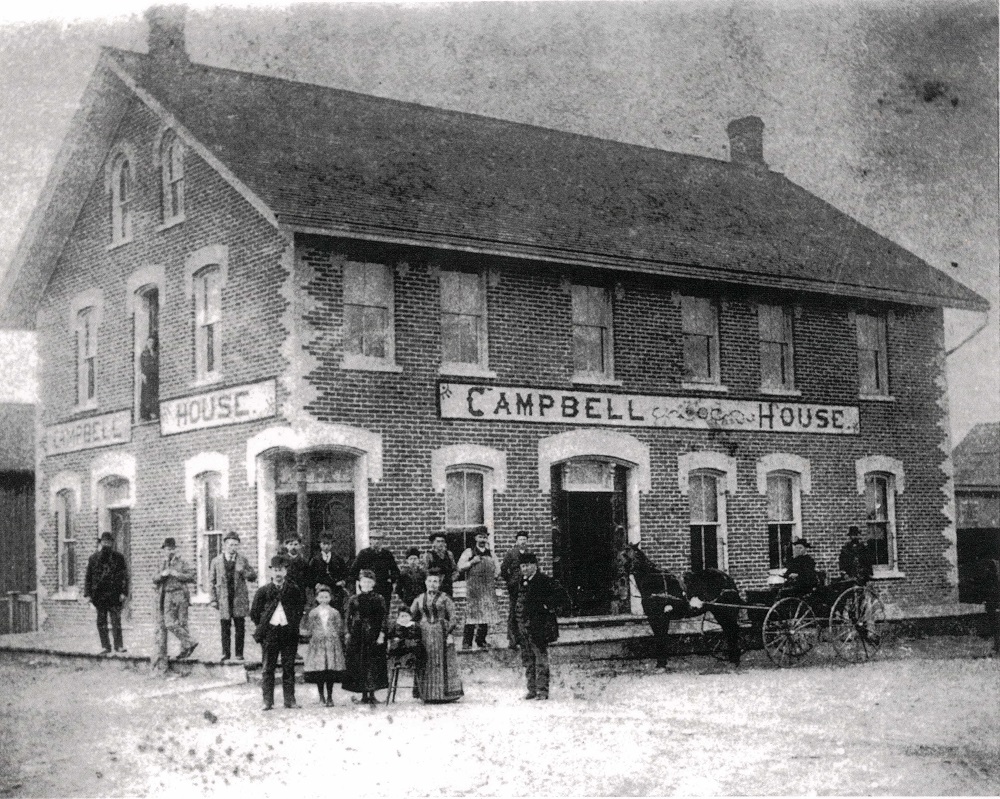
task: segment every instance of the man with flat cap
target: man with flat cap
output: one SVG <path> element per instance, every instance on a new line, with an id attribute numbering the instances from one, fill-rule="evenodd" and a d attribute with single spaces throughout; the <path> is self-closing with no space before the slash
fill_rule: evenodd
<path id="1" fill-rule="evenodd" d="M 529 551 L 519 556 L 519 565 L 521 577 L 514 600 L 519 640 L 527 683 L 526 699 L 548 700 L 549 696 L 550 671 L 547 647 L 552 640 L 550 620 L 563 603 L 563 592 L 554 579 L 539 570 L 536 555 Z"/>
<path id="2" fill-rule="evenodd" d="M 856 525 L 850 525 L 848 532 L 848 540 L 843 546 L 839 555 L 839 568 L 842 573 L 856 580 L 860 585 L 864 585 L 872 578 L 874 562 L 869 548 L 862 540 L 860 527 Z"/>
<path id="3" fill-rule="evenodd" d="M 159 568 L 152 582 L 159 588 L 156 613 L 157 623 L 157 656 L 153 667 L 166 671 L 168 659 L 168 633 L 172 633 L 180 642 L 181 650 L 178 656 L 179 661 L 188 658 L 199 644 L 190 635 L 188 628 L 188 612 L 190 600 L 189 586 L 196 580 L 195 572 L 176 552 L 176 540 L 172 537 L 166 537 L 161 547 L 162 556 Z"/>
<path id="4" fill-rule="evenodd" d="M 114 538 L 110 532 L 103 532 L 100 537 L 98 550 L 89 558 L 85 576 L 84 597 L 89 598 L 97 613 L 97 627 L 102 650 L 101 654 L 110 654 L 112 650 L 108 632 L 108 620 L 110 619 L 115 652 L 122 653 L 127 651 L 123 643 L 121 620 L 121 610 L 128 597 L 129 587 L 129 578 L 127 565 L 123 555 L 114 549 Z"/>
<path id="5" fill-rule="evenodd" d="M 222 662 L 228 661 L 232 655 L 231 644 L 232 632 L 235 627 L 235 646 L 236 660 L 242 661 L 244 657 L 245 619 L 249 611 L 248 582 L 256 581 L 257 573 L 239 551 L 240 537 L 234 530 L 225 534 L 223 541 L 223 552 L 211 560 L 209 571 L 209 580 L 211 595 L 211 604 L 219 613 L 222 650 Z"/>
<path id="6" fill-rule="evenodd" d="M 298 708 L 295 698 L 295 663 L 299 638 L 299 630 L 305 607 L 305 594 L 302 588 L 287 578 L 289 561 L 285 555 L 275 555 L 270 562 L 272 581 L 262 586 L 256 591 L 249 615 L 256 626 L 254 638 L 262 647 L 262 677 L 263 711 L 270 711 L 273 706 L 275 673 L 279 657 L 281 662 L 283 699 L 285 708 Z"/>

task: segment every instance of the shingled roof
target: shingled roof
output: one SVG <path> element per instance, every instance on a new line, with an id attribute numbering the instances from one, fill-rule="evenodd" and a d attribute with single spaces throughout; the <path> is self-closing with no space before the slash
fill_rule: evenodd
<path id="1" fill-rule="evenodd" d="M 112 71 L 134 92 L 212 157 L 273 214 L 272 221 L 295 230 L 369 237 L 687 277 L 872 298 L 914 304 L 984 310 L 989 304 L 979 295 L 777 173 L 768 170 L 276 78 L 108 49 L 99 68 Z"/>
<path id="2" fill-rule="evenodd" d="M 1000 422 L 978 423 L 953 450 L 954 478 L 956 488 L 989 488 L 1000 489 Z"/>

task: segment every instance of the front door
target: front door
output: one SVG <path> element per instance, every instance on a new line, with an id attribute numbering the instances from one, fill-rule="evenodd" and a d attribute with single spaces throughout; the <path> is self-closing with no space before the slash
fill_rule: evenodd
<path id="1" fill-rule="evenodd" d="M 307 499 L 310 535 L 309 540 L 309 551 L 304 553 L 307 559 L 318 554 L 320 533 L 329 532 L 333 537 L 333 551 L 350 564 L 355 555 L 354 493 L 350 492 L 310 492 Z M 276 510 L 276 529 L 279 542 L 284 540 L 288 535 L 297 531 L 297 495 L 289 493 L 281 493 L 277 495 Z"/>
<path id="2" fill-rule="evenodd" d="M 555 574 L 567 592 L 570 603 L 569 614 L 577 616 L 605 615 L 619 612 L 621 608 L 617 582 L 616 556 L 626 543 L 625 502 L 626 469 L 611 462 L 583 461 L 556 466 L 553 471 L 553 493 L 555 529 L 553 544 Z"/>
<path id="3" fill-rule="evenodd" d="M 131 605 L 132 585 L 134 577 L 132 570 L 131 551 L 130 509 L 126 507 L 109 509 L 110 525 L 110 531 L 114 537 L 114 548 L 124 556 L 129 576 L 129 597 L 124 606 L 122 612 L 123 619 L 131 619 Z"/>

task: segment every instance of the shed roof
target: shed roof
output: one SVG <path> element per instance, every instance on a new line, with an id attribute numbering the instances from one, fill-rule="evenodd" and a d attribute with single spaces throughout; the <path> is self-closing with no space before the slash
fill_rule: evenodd
<path id="1" fill-rule="evenodd" d="M 726 162 L 228 69 L 166 61 L 131 52 L 107 49 L 98 70 L 114 74 L 232 180 L 275 223 L 298 230 L 367 237 L 696 278 L 863 297 L 913 304 L 984 310 L 989 304 L 973 291 L 776 172 Z"/>
<path id="2" fill-rule="evenodd" d="M 953 450 L 953 458 L 955 475 L 954 481 L 957 488 L 1000 488 L 1000 422 L 978 423 Z"/>

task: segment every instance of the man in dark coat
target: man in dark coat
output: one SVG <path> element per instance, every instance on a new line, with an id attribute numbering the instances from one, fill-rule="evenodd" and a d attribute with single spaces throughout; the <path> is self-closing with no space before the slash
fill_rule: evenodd
<path id="1" fill-rule="evenodd" d="M 864 585 L 872 578 L 874 563 L 870 550 L 861 539 L 861 529 L 855 525 L 850 525 L 848 533 L 848 540 L 841 549 L 839 556 L 839 568 L 842 573 L 856 580 L 859 584 Z"/>
<path id="2" fill-rule="evenodd" d="M 515 537 L 515 546 L 506 553 L 501 565 L 500 576 L 508 590 L 509 608 L 507 623 L 507 629 L 508 647 L 513 650 L 518 649 L 517 624 L 515 610 L 515 606 L 517 587 L 521 577 L 519 560 L 520 556 L 528 552 L 528 532 L 519 530 Z"/>
<path id="3" fill-rule="evenodd" d="M 121 619 L 121 610 L 128 597 L 129 587 L 129 577 L 125 557 L 114 549 L 114 540 L 111 532 L 103 532 L 100 537 L 98 550 L 89 558 L 85 576 L 84 597 L 89 598 L 97 613 L 97 627 L 103 654 L 109 654 L 112 650 L 108 632 L 108 619 L 110 619 L 115 651 L 121 653 L 127 652 L 123 642 Z"/>
<path id="4" fill-rule="evenodd" d="M 429 573 L 431 569 L 440 569 L 442 576 L 440 591 L 453 598 L 453 583 L 459 576 L 456 559 L 447 546 L 447 538 L 444 533 L 433 533 L 428 537 L 432 548 L 423 555 L 423 563 L 425 571 Z"/>
<path id="5" fill-rule="evenodd" d="M 406 559 L 400 570 L 400 575 L 396 585 L 396 592 L 404 608 L 409 609 L 415 599 L 425 591 L 425 580 L 427 575 L 421 563 L 419 548 L 411 547 L 406 551 Z"/>
<path id="6" fill-rule="evenodd" d="M 347 566 L 343 558 L 333 552 L 333 536 L 327 532 L 323 532 L 320 537 L 320 551 L 309 563 L 307 583 L 310 590 L 315 591 L 316 585 L 325 585 L 331 588 L 331 604 L 342 616 L 347 596 L 346 587 L 347 573 Z"/>
<path id="7" fill-rule="evenodd" d="M 819 585 L 819 580 L 814 559 L 806 551 L 812 546 L 805 538 L 798 538 L 793 541 L 793 556 L 787 564 L 785 577 L 787 581 L 785 591 L 795 594 L 801 594 L 808 593 Z"/>
<path id="8" fill-rule="evenodd" d="M 269 711 L 273 706 L 275 673 L 279 657 L 281 662 L 283 698 L 285 708 L 297 708 L 295 697 L 295 663 L 299 638 L 299 629 L 305 606 L 305 596 L 302 588 L 287 579 L 288 559 L 282 555 L 276 555 L 271 559 L 272 582 L 260 587 L 255 594 L 249 616 L 256 626 L 254 638 L 262 647 L 262 679 L 263 711 Z"/>
<path id="9" fill-rule="evenodd" d="M 550 620 L 563 603 L 563 594 L 556 581 L 538 569 L 537 558 L 534 553 L 529 552 L 520 556 L 521 581 L 518 586 L 515 603 L 519 640 L 527 682 L 527 692 L 524 699 L 548 700 L 549 696 L 550 671 L 547 647 L 550 642 Z"/>
<path id="10" fill-rule="evenodd" d="M 223 663 L 231 658 L 232 629 L 235 625 L 235 651 L 237 661 L 243 661 L 245 634 L 245 619 L 249 610 L 247 582 L 256 582 L 257 573 L 242 554 L 237 551 L 241 537 L 234 531 L 228 531 L 223 540 L 223 552 L 210 561 L 209 582 L 212 606 L 219 613 Z"/>
<path id="11" fill-rule="evenodd" d="M 286 538 L 284 542 L 287 560 L 287 579 L 297 585 L 304 590 L 311 591 L 308 572 L 309 563 L 302 551 L 302 542 L 298 534 L 294 533 Z"/>
<path id="12" fill-rule="evenodd" d="M 380 531 L 370 531 L 369 536 L 369 546 L 361 550 L 356 557 L 350 569 L 349 574 L 352 584 L 356 584 L 362 570 L 371 570 L 375 575 L 375 592 L 381 595 L 389 609 L 394 584 L 399 578 L 400 572 L 394 556 L 384 545 L 384 537 Z"/>

